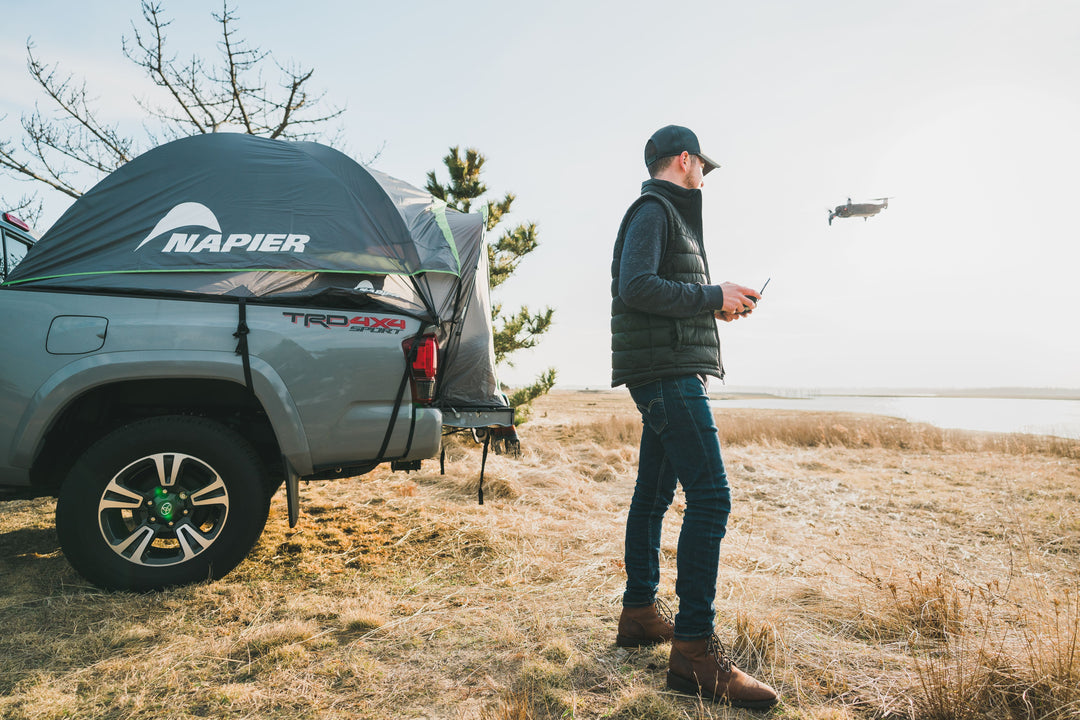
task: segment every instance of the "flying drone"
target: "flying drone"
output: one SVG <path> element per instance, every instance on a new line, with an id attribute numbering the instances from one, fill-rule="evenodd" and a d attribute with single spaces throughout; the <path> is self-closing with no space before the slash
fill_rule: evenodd
<path id="1" fill-rule="evenodd" d="M 887 208 L 889 198 L 875 198 L 881 202 L 879 204 L 875 202 L 859 203 L 852 203 L 851 198 L 848 198 L 847 203 L 843 205 L 836 206 L 834 210 L 828 210 L 829 214 L 828 220 L 830 227 L 834 218 L 864 217 L 864 220 L 877 214 L 882 210 Z"/>

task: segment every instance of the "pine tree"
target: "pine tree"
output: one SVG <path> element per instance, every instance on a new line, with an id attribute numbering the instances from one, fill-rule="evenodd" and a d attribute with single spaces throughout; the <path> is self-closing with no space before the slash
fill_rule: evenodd
<path id="1" fill-rule="evenodd" d="M 509 212 L 516 197 L 513 193 L 506 193 L 501 200 L 483 200 L 488 188 L 481 178 L 485 157 L 475 148 L 467 148 L 463 158 L 459 147 L 452 147 L 442 161 L 450 174 L 446 186 L 439 182 L 435 171 L 428 172 L 426 189 L 434 196 L 443 200 L 451 207 L 462 212 L 469 212 L 475 201 L 486 203 L 487 216 L 486 227 L 489 233 L 495 230 Z M 547 307 L 535 313 L 526 305 L 511 313 L 504 313 L 502 304 L 493 301 L 492 311 L 496 363 L 513 366 L 511 357 L 516 351 L 535 347 L 552 323 L 554 309 Z M 503 230 L 497 241 L 488 245 L 490 285 L 493 290 L 510 278 L 527 255 L 538 247 L 536 223 L 523 223 Z M 528 418 L 531 401 L 549 392 L 556 380 L 556 368 L 548 368 L 531 383 L 510 393 L 510 403 L 517 408 L 514 421 L 519 424 Z"/>

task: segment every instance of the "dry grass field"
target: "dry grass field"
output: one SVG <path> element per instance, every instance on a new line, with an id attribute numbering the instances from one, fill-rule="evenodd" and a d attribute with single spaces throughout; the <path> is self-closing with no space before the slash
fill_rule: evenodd
<path id="1" fill-rule="evenodd" d="M 50 499 L 0 504 L 0 718 L 431 718 L 505 720 L 552 718 L 742 718 L 763 715 L 716 706 L 665 691 L 666 646 L 633 653 L 613 644 L 622 584 L 622 528 L 634 478 L 639 421 L 626 393 L 558 392 L 537 402 L 532 421 L 522 428 L 522 457 L 489 456 L 483 507 L 475 502 L 480 447 L 457 437 L 448 443 L 445 476 L 434 459 L 416 474 L 392 473 L 386 464 L 363 478 L 303 485 L 301 523 L 289 530 L 281 492 L 261 541 L 248 559 L 219 582 L 142 595 L 101 592 L 74 574 L 57 548 Z M 741 666 L 772 684 L 783 695 L 773 717 L 828 720 L 863 718 L 1080 718 L 1080 443 L 1041 438 L 963 434 L 882 418 L 775 411 L 725 410 L 717 413 L 735 505 L 720 558 L 718 633 Z M 678 498 L 665 526 L 663 595 L 674 605 L 674 545 L 681 518 Z"/>

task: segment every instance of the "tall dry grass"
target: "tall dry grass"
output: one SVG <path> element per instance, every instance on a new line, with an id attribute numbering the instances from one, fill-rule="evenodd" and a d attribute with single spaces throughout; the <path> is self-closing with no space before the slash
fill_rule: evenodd
<path id="1" fill-rule="evenodd" d="M 634 478 L 639 422 L 625 397 L 566 392 L 537 402 L 534 421 L 522 428 L 522 457 L 489 456 L 484 507 L 474 501 L 481 449 L 459 438 L 448 443 L 446 476 L 431 462 L 417 474 L 392 473 L 385 465 L 363 479 L 304 485 L 301 525 L 289 530 L 279 496 L 262 540 L 250 557 L 222 581 L 146 595 L 99 592 L 76 577 L 57 550 L 48 500 L 0 505 L 0 717 L 16 720 L 64 718 L 432 718 L 502 720 L 553 718 L 759 718 L 665 691 L 666 646 L 631 653 L 613 644 L 622 584 L 622 526 Z M 1078 643 L 1080 563 L 1080 467 L 1074 447 L 1032 444 L 1026 438 L 935 438 L 927 429 L 846 416 L 795 416 L 717 413 L 736 504 L 721 553 L 717 630 L 739 665 L 781 690 L 782 703 L 772 716 L 813 720 L 869 718 L 1080 718 Z M 662 536 L 662 595 L 673 603 L 675 550 L 683 504 L 677 496 Z"/>
<path id="2" fill-rule="evenodd" d="M 716 414 L 716 422 L 722 445 L 779 445 L 797 447 L 831 447 L 956 452 L 997 452 L 1014 455 L 1040 454 L 1080 460 L 1080 441 L 1052 436 L 979 432 L 939 428 L 931 425 L 869 415 L 789 411 L 771 411 L 767 413 L 752 410 L 730 409 Z M 641 419 L 626 413 L 589 423 L 589 431 L 597 442 L 608 443 L 637 442 L 641 429 Z"/>
<path id="3" fill-rule="evenodd" d="M 884 703 L 870 711 L 870 716 L 899 716 L 940 720 L 987 718 L 1080 718 L 1080 577 L 1077 573 L 1080 474 L 1070 462 L 1070 474 L 1056 502 L 1048 502 L 1032 517 L 1014 518 L 1009 562 L 1000 576 L 984 584 L 940 563 L 922 564 L 900 571 L 892 569 L 890 579 L 844 562 L 851 574 L 868 587 L 846 605 L 816 599 L 815 612 L 834 617 L 849 615 L 851 620 L 840 627 L 843 634 L 900 649 L 916 682 L 903 691 L 906 710 Z M 957 457 L 1006 455 L 1019 460 L 1031 455 L 1072 461 L 1080 458 L 1080 442 L 1056 437 L 968 432 L 880 417 L 839 413 L 724 411 L 715 416 L 722 445 L 759 456 L 771 449 L 816 448 L 913 452 L 955 467 Z M 751 667 L 768 667 L 786 653 L 798 653 L 798 632 L 784 626 L 783 617 L 753 618 L 740 611 L 734 621 L 734 650 Z M 601 445 L 634 442 L 641 431 L 640 419 L 630 411 L 582 425 L 580 429 Z M 819 685 L 827 695 L 846 697 L 853 693 L 850 684 L 838 682 L 831 662 L 819 667 Z M 1058 536 L 1040 543 L 1047 533 L 1035 525 L 1039 513 Z M 1064 555 L 1059 574 L 1049 570 L 1046 555 Z M 1036 484 L 1018 490 L 1027 497 L 1045 495 Z M 811 470 L 829 469 L 816 460 L 801 466 Z M 950 472 L 931 471 L 951 481 Z"/>
<path id="4" fill-rule="evenodd" d="M 933 720 L 998 717 L 1049 718 L 1076 718 L 1080 712 L 1080 659 L 1077 655 L 1080 621 L 1072 590 L 1061 596 L 1047 596 L 1042 586 L 1025 584 L 1023 591 L 1004 596 L 992 588 L 951 589 L 949 602 L 964 606 L 965 619 L 939 638 L 912 636 L 913 655 L 922 693 L 916 698 L 920 716 Z M 1011 599 L 1015 606 L 1006 609 L 1002 601 Z"/>

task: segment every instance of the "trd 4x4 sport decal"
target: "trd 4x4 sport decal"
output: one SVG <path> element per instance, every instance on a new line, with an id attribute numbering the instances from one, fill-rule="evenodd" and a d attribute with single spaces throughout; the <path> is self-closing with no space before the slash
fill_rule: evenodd
<path id="1" fill-rule="evenodd" d="M 237 250 L 265 252 L 288 252 L 303 253 L 311 237 L 305 234 L 287 233 L 223 234 L 217 218 L 209 208 L 199 203 L 187 202 L 175 206 L 160 220 L 135 250 L 141 249 L 149 241 L 171 232 L 161 251 L 165 253 L 197 253 L 205 251 L 212 253 L 227 253 Z M 208 234 L 177 232 L 180 228 L 200 227 L 214 232 Z"/>
<path id="2" fill-rule="evenodd" d="M 315 326 L 325 328 L 347 328 L 351 331 L 368 332 L 386 334 L 398 334 L 404 331 L 406 327 L 406 321 L 401 318 L 369 316 L 353 316 L 319 313 L 290 312 L 286 311 L 282 315 L 291 319 L 292 324 L 303 324 L 305 328 Z"/>

